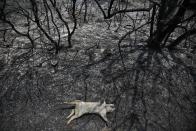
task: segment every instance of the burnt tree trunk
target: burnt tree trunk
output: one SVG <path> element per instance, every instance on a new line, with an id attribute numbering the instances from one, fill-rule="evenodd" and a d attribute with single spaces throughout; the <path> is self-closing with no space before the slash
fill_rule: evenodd
<path id="1" fill-rule="evenodd" d="M 148 47 L 151 48 L 156 49 L 160 49 L 165 46 L 166 43 L 168 38 L 172 32 L 174 32 L 175 29 L 180 22 L 183 18 L 186 10 L 186 7 L 189 2 L 188 1 L 190 0 L 162 0 L 158 11 L 158 15 L 156 21 L 156 27 L 157 27 L 150 37 L 148 41 Z M 153 22 L 155 21 L 151 21 L 151 23 Z M 153 26 L 152 24 L 151 26 Z"/>

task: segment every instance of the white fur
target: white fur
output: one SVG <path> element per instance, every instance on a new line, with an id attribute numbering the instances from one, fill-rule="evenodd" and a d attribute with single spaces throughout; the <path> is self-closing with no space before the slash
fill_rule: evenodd
<path id="1" fill-rule="evenodd" d="M 67 118 L 67 119 L 70 118 L 67 123 L 68 124 L 73 120 L 82 116 L 82 115 L 92 113 L 100 115 L 106 122 L 109 122 L 106 116 L 107 111 L 108 112 L 111 112 L 115 110 L 114 105 L 115 104 L 106 104 L 105 101 L 103 103 L 97 102 L 85 102 L 78 100 L 76 100 L 72 102 L 63 102 L 69 104 L 73 104 L 75 105 L 75 109 L 72 109 L 71 113 L 70 114 Z"/>

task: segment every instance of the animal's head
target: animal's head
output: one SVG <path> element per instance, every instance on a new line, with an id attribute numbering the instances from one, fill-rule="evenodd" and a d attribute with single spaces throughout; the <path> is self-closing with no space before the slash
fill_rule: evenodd
<path id="1" fill-rule="evenodd" d="M 102 106 L 104 106 L 105 107 L 107 112 L 111 112 L 115 110 L 115 108 L 114 104 L 106 104 L 105 99 L 104 102 L 103 101 Z"/>
<path id="2" fill-rule="evenodd" d="M 112 112 L 116 109 L 115 108 L 114 104 L 107 104 L 105 105 L 106 107 L 107 112 Z"/>

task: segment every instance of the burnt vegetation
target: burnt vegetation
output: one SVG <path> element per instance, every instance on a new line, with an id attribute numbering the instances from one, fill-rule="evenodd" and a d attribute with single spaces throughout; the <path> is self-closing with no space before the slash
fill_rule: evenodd
<path id="1" fill-rule="evenodd" d="M 51 130 L 58 131 L 62 130 L 93 131 L 102 131 L 106 130 L 119 131 L 128 131 L 132 130 L 145 131 L 192 131 L 196 130 L 196 65 L 196 4 L 195 0 L 1 0 L 0 3 L 0 118 L 0 131 L 45 130 Z M 65 101 L 69 101 L 79 99 L 85 101 L 104 101 L 115 104 L 116 110 L 108 115 L 108 119 L 112 122 L 107 126 L 102 119 L 95 115 L 87 115 L 75 120 L 70 125 L 66 125 L 66 117 L 70 112 L 71 107 L 62 103 Z"/>

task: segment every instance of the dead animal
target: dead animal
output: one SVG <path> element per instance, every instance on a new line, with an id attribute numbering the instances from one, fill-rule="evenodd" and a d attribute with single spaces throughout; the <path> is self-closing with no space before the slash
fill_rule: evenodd
<path id="1" fill-rule="evenodd" d="M 73 108 L 70 114 L 67 118 L 68 119 L 69 119 L 67 123 L 68 124 L 73 120 L 82 116 L 82 115 L 91 113 L 99 115 L 103 118 L 104 121 L 108 123 L 109 122 L 106 116 L 107 111 L 108 112 L 111 112 L 115 110 L 114 104 L 106 104 L 105 100 L 103 103 L 99 102 L 86 102 L 78 100 L 74 100 L 76 101 L 68 102 L 63 102 L 67 104 L 71 104 L 75 105 L 75 106 L 74 110 Z"/>

